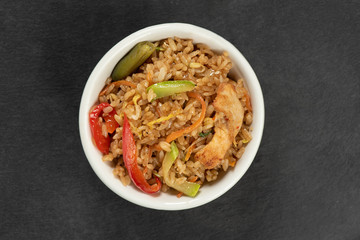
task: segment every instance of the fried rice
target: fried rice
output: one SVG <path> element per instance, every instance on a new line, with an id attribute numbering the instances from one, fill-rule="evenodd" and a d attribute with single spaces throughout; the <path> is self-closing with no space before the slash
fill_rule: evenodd
<path id="1" fill-rule="evenodd" d="M 113 173 L 125 186 L 132 183 L 122 157 L 122 137 L 124 114 L 128 117 L 138 153 L 137 162 L 140 169 L 150 184 L 156 183 L 154 176 L 165 177 L 162 168 L 162 162 L 166 153 L 170 151 L 170 143 L 165 140 L 169 134 L 194 124 L 199 118 L 202 110 L 200 102 L 188 96 L 186 92 L 154 100 L 154 92 L 146 90 L 151 84 L 171 80 L 189 80 L 196 84 L 193 92 L 200 94 L 206 105 L 205 117 L 200 126 L 194 130 L 174 140 L 179 150 L 179 155 L 169 172 L 170 179 L 179 183 L 186 181 L 195 182 L 202 185 L 216 180 L 221 172 L 225 172 L 234 166 L 244 153 L 246 146 L 251 139 L 251 126 L 253 117 L 249 95 L 242 78 L 236 79 L 230 79 L 228 75 L 232 67 L 232 63 L 227 52 L 216 53 L 203 43 L 194 44 L 191 39 L 182 39 L 175 37 L 155 42 L 157 49 L 146 62 L 141 65 L 136 72 L 122 79 L 134 84 L 124 85 L 111 84 L 112 78 L 106 79 L 104 89 L 99 95 L 99 103 L 107 102 L 112 106 L 103 110 L 105 114 L 115 109 L 116 111 L 115 119 L 119 125 L 111 136 L 109 154 L 104 154 L 102 160 L 112 165 L 114 169 Z M 221 83 L 229 83 L 234 87 L 236 95 L 244 109 L 243 123 L 226 154 L 215 167 L 208 169 L 199 161 L 194 156 L 210 142 L 215 134 L 214 129 L 217 121 L 224 121 L 225 116 L 217 113 L 213 104 Z M 166 192 L 170 189 L 163 180 L 161 191 Z M 104 136 L 108 136 L 106 125 L 102 124 L 102 131 Z"/>

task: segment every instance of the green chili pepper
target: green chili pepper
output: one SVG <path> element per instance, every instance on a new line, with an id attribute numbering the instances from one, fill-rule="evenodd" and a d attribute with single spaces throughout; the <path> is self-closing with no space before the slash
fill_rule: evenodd
<path id="1" fill-rule="evenodd" d="M 153 90 L 156 95 L 156 99 L 164 97 L 173 95 L 178 93 L 190 91 L 194 89 L 196 85 L 192 82 L 187 80 L 175 80 L 173 81 L 165 81 L 154 84 L 147 88 L 147 92 L 151 89 Z"/>
<path id="2" fill-rule="evenodd" d="M 171 144 L 171 151 L 166 153 L 162 164 L 162 168 L 163 170 L 165 183 L 170 187 L 171 187 L 189 196 L 194 197 L 197 193 L 200 187 L 200 185 L 199 184 L 186 181 L 180 184 L 173 183 L 170 180 L 169 175 L 169 171 L 172 165 L 177 157 L 179 153 L 178 149 L 174 141 Z"/>
<path id="3" fill-rule="evenodd" d="M 146 41 L 148 42 L 141 42 L 136 45 L 127 55 L 118 62 L 113 71 L 111 75 L 112 79 L 115 81 L 122 79 L 123 79 L 128 76 L 132 73 L 142 64 L 148 59 L 155 50 L 155 46 L 153 43 Z"/>

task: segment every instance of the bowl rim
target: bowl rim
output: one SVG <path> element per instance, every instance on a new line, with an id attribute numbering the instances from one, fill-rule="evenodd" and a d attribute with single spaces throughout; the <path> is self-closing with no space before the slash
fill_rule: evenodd
<path id="1" fill-rule="evenodd" d="M 79 129 L 82 146 L 89 163 L 96 174 L 105 185 L 122 198 L 137 205 L 158 210 L 183 210 L 201 206 L 214 200 L 224 194 L 238 182 L 249 168 L 255 157 L 261 142 L 263 132 L 265 117 L 265 109 L 263 96 L 260 84 L 254 71 L 246 59 L 235 46 L 225 39 L 217 34 L 211 31 L 201 27 L 186 23 L 165 23 L 146 27 L 135 32 L 126 37 L 113 46 L 99 61 L 91 73 L 86 83 L 82 94 L 79 111 Z M 96 148 L 89 137 L 88 114 L 89 99 L 97 79 L 98 72 L 103 68 L 108 65 L 111 59 L 121 51 L 123 55 L 133 46 L 140 41 L 139 38 L 147 34 L 169 30 L 170 29 L 173 31 L 177 29 L 184 29 L 197 35 L 202 35 L 224 44 L 224 50 L 228 51 L 233 57 L 230 56 L 231 60 L 234 62 L 233 56 L 236 56 L 236 62 L 240 62 L 239 67 L 247 85 L 251 82 L 252 88 L 252 92 L 256 92 L 256 95 L 251 94 L 252 100 L 256 100 L 256 104 L 257 136 L 253 138 L 247 147 L 251 144 L 253 149 L 244 152 L 247 154 L 247 161 L 243 165 L 236 176 L 218 192 L 209 197 L 198 200 L 191 198 L 178 204 L 158 204 L 135 197 L 130 194 L 126 194 L 116 187 L 104 174 L 97 166 L 95 161 L 99 161 L 104 164 L 101 160 L 94 157 L 94 148 Z"/>

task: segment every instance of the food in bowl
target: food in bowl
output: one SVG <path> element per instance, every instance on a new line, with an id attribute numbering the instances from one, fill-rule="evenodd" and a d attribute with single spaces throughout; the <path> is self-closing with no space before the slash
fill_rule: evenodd
<path id="1" fill-rule="evenodd" d="M 95 145 L 103 154 L 102 160 L 108 162 L 114 167 L 113 174 L 119 178 L 123 185 L 133 184 L 144 192 L 153 193 L 160 191 L 166 192 L 170 189 L 178 190 L 178 197 L 183 194 L 194 197 L 202 185 L 216 180 L 220 172 L 225 172 L 236 164 L 244 152 L 247 144 L 251 139 L 252 110 L 250 96 L 244 85 L 243 79 L 232 79 L 228 76 L 232 63 L 227 52 L 217 53 L 202 43 L 194 44 L 192 40 L 174 37 L 154 42 L 140 42 L 123 58 L 118 62 L 109 78 L 105 80 L 105 88 L 99 93 L 98 102 L 89 112 L 90 126 Z"/>

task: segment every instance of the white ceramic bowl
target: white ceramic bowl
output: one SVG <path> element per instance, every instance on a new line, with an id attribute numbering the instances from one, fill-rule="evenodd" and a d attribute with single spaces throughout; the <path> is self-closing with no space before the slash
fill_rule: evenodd
<path id="1" fill-rule="evenodd" d="M 148 27 L 140 30 L 134 33 L 122 40 L 109 50 L 99 62 L 91 74 L 84 89 L 81 101 L 79 115 L 79 126 L 82 145 L 89 162 L 95 172 L 102 182 L 114 192 L 123 198 L 138 205 L 145 207 L 162 210 L 179 210 L 193 208 L 207 203 L 219 197 L 236 184 L 248 169 L 256 154 L 261 141 L 264 123 L 264 105 L 262 92 L 257 78 L 252 68 L 244 57 L 233 45 L 223 38 L 216 34 L 206 29 L 189 24 L 177 23 L 168 23 Z M 96 103 L 98 94 L 104 86 L 104 82 L 111 73 L 117 62 L 137 43 L 143 41 L 155 41 L 174 36 L 193 39 L 195 43 L 205 43 L 212 49 L 220 52 L 227 51 L 233 63 L 233 67 L 230 73 L 233 77 L 243 76 L 251 96 L 253 111 L 253 130 L 252 134 L 253 138 L 246 148 L 245 152 L 242 157 L 237 163 L 234 169 L 230 169 L 222 178 L 212 184 L 206 184 L 200 188 L 198 195 L 194 198 L 183 196 L 179 198 L 172 194 L 164 193 L 154 194 L 156 195 L 145 194 L 132 185 L 125 187 L 122 184 L 112 173 L 113 169 L 101 160 L 102 155 L 93 144 L 89 124 L 88 113 L 91 107 Z"/>

